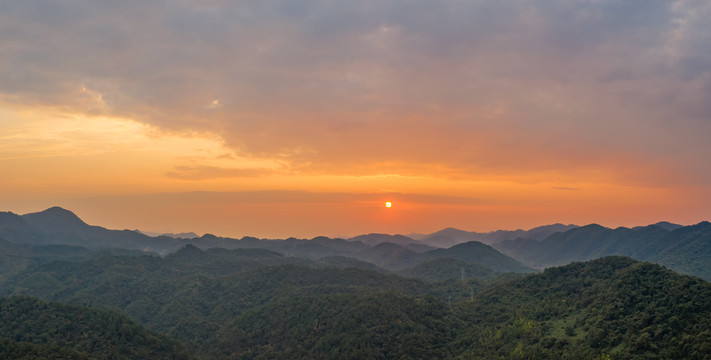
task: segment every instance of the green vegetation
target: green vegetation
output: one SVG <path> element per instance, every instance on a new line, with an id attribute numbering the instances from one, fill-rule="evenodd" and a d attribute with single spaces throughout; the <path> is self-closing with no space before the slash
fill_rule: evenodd
<path id="1" fill-rule="evenodd" d="M 549 268 L 537 275 L 517 261 L 480 242 L 465 242 L 447 249 L 432 249 L 407 237 L 373 234 L 359 238 L 367 243 L 330 238 L 267 240 L 246 237 L 239 240 L 206 235 L 190 240 L 195 246 L 170 238 L 152 238 L 130 231 L 115 231 L 87 225 L 69 211 L 57 208 L 26 216 L 0 212 L 0 297 L 0 358 L 35 359 L 281 359 L 711 359 L 711 284 L 701 279 L 677 274 L 663 267 L 619 256 Z M 708 278 L 711 247 L 711 223 L 684 226 L 661 223 L 645 227 L 609 229 L 593 224 L 530 240 L 520 239 L 502 242 L 497 246 L 533 264 L 567 263 L 571 258 L 584 260 L 620 253 L 653 261 Z M 180 248 L 163 257 L 140 251 L 147 240 L 155 251 Z M 493 237 L 522 233 L 533 236 L 532 232 L 492 232 Z M 536 230 L 545 233 L 569 227 L 558 225 Z M 124 248 L 105 248 L 118 243 Z M 483 235 L 468 232 L 465 237 Z"/>
<path id="2" fill-rule="evenodd" d="M 642 263 L 624 257 L 610 257 L 598 260 L 549 269 L 543 273 L 485 290 L 472 301 L 459 303 L 456 308 L 457 317 L 469 325 L 458 338 L 460 344 L 467 359 L 485 358 L 594 359 L 609 356 L 614 359 L 707 359 L 711 351 L 711 284 L 697 278 L 678 275 L 657 265 Z"/>
<path id="3" fill-rule="evenodd" d="M 164 336 L 148 331 L 125 316 L 112 312 L 101 311 L 80 307 L 61 304 L 47 303 L 28 297 L 0 298 L 0 339 L 0 358 L 67 358 L 84 359 L 89 358 L 100 359 L 192 359 L 185 346 Z"/>
<path id="4" fill-rule="evenodd" d="M 289 257 L 264 249 L 203 250 L 190 246 L 164 258 L 152 256 L 107 256 L 83 262 L 54 261 L 35 265 L 0 284 L 1 293 L 34 295 L 46 300 L 120 311 L 152 330 L 183 342 L 201 359 L 303 359 L 322 358 L 384 359 L 397 358 L 424 359 L 600 359 L 660 359 L 671 358 L 704 359 L 711 350 L 711 284 L 697 278 L 676 274 L 659 266 L 622 257 L 612 257 L 549 269 L 539 274 L 494 276 L 490 270 L 455 260 L 435 260 L 409 270 L 435 281 L 425 282 L 376 271 L 344 267 L 332 267 L 333 263 L 366 267 L 361 261 L 343 258 L 327 258 L 322 262 Z M 41 330 L 27 330 L 20 320 L 0 334 L 8 351 L 31 346 L 36 352 L 71 351 L 74 357 L 95 356 L 78 346 L 79 340 L 54 340 L 16 337 L 17 333 L 42 334 Z M 104 324 L 106 338 L 121 338 L 121 330 Z M 61 329 L 73 321 L 42 325 L 46 329 Z M 29 318 L 41 318 L 40 313 L 29 312 Z M 150 348 L 168 346 L 144 343 Z"/>

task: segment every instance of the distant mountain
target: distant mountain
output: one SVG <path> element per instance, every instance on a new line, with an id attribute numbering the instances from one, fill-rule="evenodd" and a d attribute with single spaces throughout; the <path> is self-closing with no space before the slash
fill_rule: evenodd
<path id="1" fill-rule="evenodd" d="M 94 250 L 115 248 L 132 249 L 165 253 L 176 249 L 181 246 L 181 241 L 167 237 L 152 237 L 128 230 L 109 230 L 99 226 L 90 226 L 70 211 L 57 207 L 53 207 L 43 211 L 19 216 L 12 213 L 0 213 L 0 236 L 9 242 L 33 245 L 48 245 L 57 244 L 79 246 Z"/>
<path id="2" fill-rule="evenodd" d="M 445 248 L 453 246 L 457 244 L 472 241 L 477 241 L 489 245 L 497 243 L 502 241 L 521 238 L 541 240 L 557 232 L 562 232 L 578 227 L 576 225 L 552 224 L 533 228 L 529 230 L 499 230 L 491 232 L 483 233 L 465 231 L 453 228 L 447 228 L 423 237 L 422 241 L 429 245 Z"/>
<path id="3" fill-rule="evenodd" d="M 42 237 L 39 230 L 30 225 L 22 216 L 9 212 L 0 212 L 0 238 L 3 238 L 7 240 L 13 240 L 17 242 L 28 243 L 36 243 Z"/>
<path id="4" fill-rule="evenodd" d="M 711 223 L 705 221 L 695 225 L 677 228 L 662 238 L 660 242 L 664 249 L 655 254 L 650 254 L 648 260 L 662 264 L 682 273 L 695 275 L 705 279 L 711 282 Z"/>
<path id="5" fill-rule="evenodd" d="M 382 243 L 370 248 L 354 254 L 353 256 L 364 261 L 370 262 L 384 268 L 396 271 L 403 270 L 434 259 L 443 258 L 460 261 L 470 264 L 476 264 L 485 267 L 494 272 L 500 273 L 507 272 L 528 272 L 533 271 L 514 259 L 503 254 L 489 246 L 478 242 L 473 241 L 445 249 L 438 249 L 422 252 L 415 252 L 397 244 L 389 243 Z"/>
<path id="6" fill-rule="evenodd" d="M 488 245 L 474 241 L 465 243 L 460 244 L 447 249 L 439 249 L 424 253 L 430 258 L 450 258 L 455 259 L 469 263 L 478 264 L 500 273 L 507 272 L 529 272 L 533 270 L 510 257 L 503 254 Z"/>
<path id="7" fill-rule="evenodd" d="M 711 279 L 711 224 L 703 222 L 697 225 L 680 227 L 669 223 L 659 223 L 642 227 L 610 229 L 596 224 L 592 224 L 551 235 L 542 241 L 521 238 L 502 242 L 495 245 L 498 250 L 517 259 L 525 264 L 536 267 L 543 267 L 567 264 L 573 261 L 584 261 L 612 255 L 624 255 L 640 260 L 653 261 L 667 266 L 679 272 L 696 275 L 706 279 Z"/>
<path id="8" fill-rule="evenodd" d="M 256 248 L 265 249 L 281 253 L 287 256 L 297 256 L 312 259 L 314 260 L 329 256 L 345 256 L 370 247 L 360 242 L 349 241 L 342 239 L 333 239 L 325 237 L 317 237 L 310 240 L 293 238 L 270 240 L 251 237 L 245 237 L 238 239 L 224 237 L 220 237 L 210 234 L 206 234 L 199 238 L 187 240 L 183 240 L 184 243 L 189 243 L 203 249 L 215 248 L 236 249 Z"/>
<path id="9" fill-rule="evenodd" d="M 413 244 L 420 244 L 420 242 L 412 239 L 403 235 L 393 235 L 385 234 L 372 233 L 370 234 L 357 236 L 348 240 L 355 242 L 360 242 L 367 245 L 373 246 L 382 243 L 391 243 L 403 246 Z"/>
<path id="10" fill-rule="evenodd" d="M 137 229 L 133 231 L 149 236 L 154 237 L 165 236 L 170 237 L 176 239 L 191 239 L 198 238 L 201 236 L 193 232 L 173 233 L 158 233 L 154 232 L 142 231 Z"/>
<path id="11" fill-rule="evenodd" d="M 167 254 L 190 243 L 201 249 L 217 248 L 234 249 L 261 248 L 289 256 L 307 258 L 314 261 L 327 257 L 353 257 L 392 270 L 401 270 L 438 257 L 446 257 L 483 265 L 497 272 L 524 271 L 524 267 L 481 246 L 468 259 L 457 245 L 474 241 L 493 245 L 498 251 L 519 261 L 527 266 L 544 267 L 567 264 L 572 261 L 583 261 L 611 255 L 622 255 L 667 265 L 678 271 L 711 279 L 711 251 L 705 222 L 692 227 L 665 222 L 640 227 L 611 229 L 595 224 L 584 226 L 554 224 L 523 230 L 477 233 L 448 228 L 426 236 L 420 241 L 402 235 L 374 234 L 361 235 L 347 240 L 318 237 L 309 240 L 292 238 L 271 240 L 248 237 L 237 239 L 206 234 L 200 237 L 186 239 L 163 236 L 153 237 L 131 230 L 112 230 L 87 224 L 69 210 L 53 207 L 43 211 L 20 216 L 9 212 L 0 212 L 0 238 L 7 249 L 10 243 L 26 246 L 0 255 L 0 271 L 14 272 L 42 258 L 59 259 L 50 253 L 55 250 L 66 255 L 65 259 L 72 259 L 70 252 L 82 248 L 92 252 L 119 249 Z M 38 247 L 63 245 L 77 248 L 55 248 L 51 251 Z M 451 249 L 455 250 L 440 252 L 432 248 Z M 489 257 L 486 261 L 475 256 Z M 178 235 L 191 236 L 196 234 L 187 233 Z M 396 246 L 377 246 L 386 243 Z"/>
<path id="12" fill-rule="evenodd" d="M 417 243 L 419 244 L 410 244 L 405 246 L 406 249 L 416 252 L 421 253 L 430 251 L 438 249 L 435 247 L 423 244 Z"/>
<path id="13" fill-rule="evenodd" d="M 385 242 L 353 254 L 354 257 L 360 260 L 372 263 L 378 266 L 386 269 L 395 270 L 413 266 L 426 259 L 426 255 L 409 250 L 402 246 L 393 243 Z"/>
<path id="14" fill-rule="evenodd" d="M 34 227 L 44 233 L 75 234 L 83 234 L 99 229 L 94 229 L 83 221 L 71 211 L 58 207 L 52 207 L 41 212 L 26 214 L 21 217 L 26 220 L 28 224 Z"/>
<path id="15" fill-rule="evenodd" d="M 662 228 L 666 230 L 672 231 L 685 226 L 681 225 L 672 223 L 666 221 L 662 221 L 651 225 L 654 225 Z M 640 227 L 635 227 L 636 228 L 634 229 L 639 228 Z M 644 226 L 639 226 L 642 227 Z"/>

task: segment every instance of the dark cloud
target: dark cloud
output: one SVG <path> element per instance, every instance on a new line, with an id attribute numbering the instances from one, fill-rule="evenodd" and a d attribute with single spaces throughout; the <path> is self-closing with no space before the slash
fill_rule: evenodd
<path id="1" fill-rule="evenodd" d="M 704 182 L 711 176 L 711 167 L 704 157 L 709 153 L 711 80 L 710 7 L 706 1 L 482 1 L 247 1 L 20 1 L 0 0 L 0 100 L 28 106 L 59 106 L 73 111 L 126 116 L 164 128 L 212 131 L 221 134 L 229 145 L 245 155 L 286 160 L 295 169 L 306 172 L 407 173 L 437 169 L 462 176 L 492 173 L 544 171 L 593 171 L 622 172 L 633 161 L 648 169 L 660 163 L 659 174 L 669 170 L 665 164 L 680 163 L 685 181 Z M 222 169 L 178 169 L 171 176 L 232 176 Z M 84 89 L 100 95 L 105 107 L 87 103 Z M 209 107 L 218 98 L 220 107 Z"/>

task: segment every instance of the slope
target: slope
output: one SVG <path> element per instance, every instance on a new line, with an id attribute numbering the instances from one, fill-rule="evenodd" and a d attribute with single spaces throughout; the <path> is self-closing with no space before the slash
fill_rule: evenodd
<path id="1" fill-rule="evenodd" d="M 593 359 L 608 355 L 614 359 L 667 359 L 671 358 L 705 359 L 711 349 L 711 284 L 700 279 L 676 274 L 658 265 L 638 262 L 625 257 L 608 257 L 585 263 L 575 263 L 561 267 L 548 269 L 542 273 L 485 290 L 475 296 L 474 301 L 459 304 L 456 311 L 463 327 L 459 340 L 467 359 L 507 357 L 518 358 L 562 358 Z"/>
<path id="2" fill-rule="evenodd" d="M 76 358 L 82 355 L 97 359 L 188 359 L 192 358 L 185 346 L 164 336 L 148 331 L 130 319 L 117 313 L 95 310 L 83 307 L 44 302 L 30 297 L 0 298 L 0 338 L 6 338 L 6 350 L 0 349 L 0 356 L 6 351 L 5 355 L 10 355 L 12 350 L 34 344 L 28 348 L 32 352 L 46 352 L 59 351 Z"/>

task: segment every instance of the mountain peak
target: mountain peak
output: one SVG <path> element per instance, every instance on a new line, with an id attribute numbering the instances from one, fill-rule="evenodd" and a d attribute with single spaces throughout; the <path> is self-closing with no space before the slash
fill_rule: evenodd
<path id="1" fill-rule="evenodd" d="M 55 206 L 40 212 L 21 215 L 28 223 L 45 232 L 51 232 L 70 233 L 77 230 L 81 230 L 90 227 L 71 211 Z"/>

